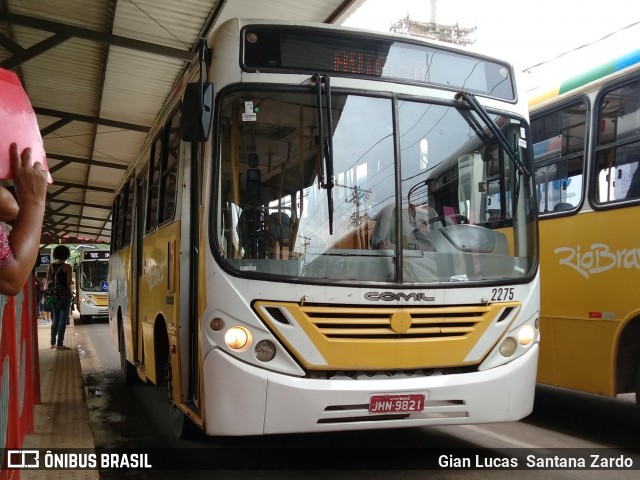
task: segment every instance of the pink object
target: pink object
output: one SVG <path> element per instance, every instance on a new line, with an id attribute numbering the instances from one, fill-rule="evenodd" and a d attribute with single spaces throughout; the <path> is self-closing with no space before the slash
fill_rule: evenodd
<path id="1" fill-rule="evenodd" d="M 12 168 L 9 151 L 11 143 L 17 143 L 20 151 L 31 146 L 33 163 L 40 162 L 48 173 L 48 168 L 43 142 L 37 122 L 36 115 L 31 105 L 28 97 L 15 73 L 0 68 L 0 179 L 12 179 Z M 48 182 L 52 184 L 52 177 L 48 174 Z"/>
<path id="2" fill-rule="evenodd" d="M 7 264 L 13 260 L 13 255 L 10 246 L 7 233 L 2 225 L 0 225 L 0 269 L 4 268 Z"/>

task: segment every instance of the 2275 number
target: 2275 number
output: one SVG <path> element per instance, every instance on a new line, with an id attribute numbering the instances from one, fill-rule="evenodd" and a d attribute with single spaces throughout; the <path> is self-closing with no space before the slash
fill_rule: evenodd
<path id="1" fill-rule="evenodd" d="M 491 301 L 505 301 L 509 300 L 509 301 L 514 299 L 514 288 L 505 288 L 502 287 L 498 288 L 493 288 L 492 291 Z"/>

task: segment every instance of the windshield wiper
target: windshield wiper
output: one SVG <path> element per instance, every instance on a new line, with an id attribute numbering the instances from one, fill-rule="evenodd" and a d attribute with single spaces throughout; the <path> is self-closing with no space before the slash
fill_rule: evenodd
<path id="1" fill-rule="evenodd" d="M 458 100 L 462 98 L 478 115 L 488 127 L 498 141 L 500 145 L 507 153 L 507 154 L 512 160 L 516 168 L 521 175 L 528 176 L 532 175 L 520 159 L 516 151 L 511 146 L 498 125 L 493 120 L 485 109 L 477 100 L 473 94 L 465 91 L 461 91 L 456 94 L 455 98 Z"/>
<path id="2" fill-rule="evenodd" d="M 488 145 L 490 142 L 490 138 L 486 131 L 478 120 L 477 117 L 473 115 L 472 111 L 464 109 L 458 111 L 463 118 L 473 130 L 475 134 L 479 137 L 484 144 Z"/>
<path id="3" fill-rule="evenodd" d="M 315 74 L 312 79 L 315 84 L 318 118 L 320 159 L 321 165 L 320 187 L 327 190 L 327 202 L 329 226 L 329 233 L 333 236 L 333 205 L 332 190 L 335 184 L 334 177 L 333 154 L 333 143 L 332 139 L 333 133 L 332 107 L 330 80 L 328 75 Z M 324 126 L 322 110 L 322 83 L 325 83 L 325 96 L 327 115 L 327 124 L 328 132 L 326 140 L 324 137 Z"/>

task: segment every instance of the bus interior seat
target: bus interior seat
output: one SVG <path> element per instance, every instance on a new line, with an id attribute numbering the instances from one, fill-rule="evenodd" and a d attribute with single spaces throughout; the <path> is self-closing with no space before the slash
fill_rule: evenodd
<path id="1" fill-rule="evenodd" d="M 260 258 L 262 249 L 261 243 L 258 239 L 263 229 L 262 219 L 264 218 L 264 213 L 262 209 L 261 188 L 262 184 L 261 179 L 261 171 L 259 168 L 259 156 L 255 153 L 248 154 L 248 167 L 246 172 L 245 185 L 245 189 L 242 195 L 242 212 L 239 217 L 237 228 L 241 247 L 245 249 L 245 254 L 252 258 Z"/>
<path id="2" fill-rule="evenodd" d="M 488 209 L 487 212 L 489 216 L 488 221 L 488 222 L 492 222 L 497 221 L 501 219 L 500 213 L 500 209 Z"/>
<path id="3" fill-rule="evenodd" d="M 377 234 L 380 227 L 380 220 L 382 216 L 391 214 L 392 218 L 388 235 L 389 241 L 393 244 L 397 243 L 396 223 L 396 208 L 388 206 L 380 210 L 373 218 L 368 221 L 367 226 L 368 229 L 366 242 L 367 248 L 375 249 L 371 242 L 373 236 Z M 433 224 L 444 226 L 454 224 L 453 220 L 444 216 L 440 216 L 434 208 L 427 206 L 421 206 L 416 209 L 415 218 L 417 228 L 423 223 L 433 228 Z"/>
<path id="4" fill-rule="evenodd" d="M 554 206 L 553 211 L 556 212 L 565 211 L 573 209 L 575 207 L 570 203 L 564 202 L 560 202 Z"/>
<path id="5" fill-rule="evenodd" d="M 248 167 L 246 174 L 244 198 L 243 198 L 245 206 L 256 208 L 260 208 L 262 204 L 261 193 L 261 170 L 258 168 L 259 164 L 259 159 L 258 155 L 254 153 L 250 153 L 248 157 Z"/>
<path id="6" fill-rule="evenodd" d="M 288 214 L 281 212 L 273 212 L 266 218 L 267 226 L 267 232 L 269 240 L 269 246 L 275 256 L 276 259 L 287 259 L 289 256 L 291 237 L 291 219 Z"/>

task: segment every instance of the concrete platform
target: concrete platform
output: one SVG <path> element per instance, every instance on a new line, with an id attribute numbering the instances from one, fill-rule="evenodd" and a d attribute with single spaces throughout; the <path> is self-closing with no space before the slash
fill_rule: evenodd
<path id="1" fill-rule="evenodd" d="M 84 448 L 91 449 L 95 447 L 91 429 L 79 355 L 76 343 L 76 334 L 73 322 L 66 329 L 64 343 L 68 350 L 50 350 L 50 339 L 51 323 L 38 319 L 38 343 L 40 363 L 41 404 L 35 406 L 34 417 L 34 432 L 26 437 L 22 448 Z M 21 470 L 21 478 L 25 480 L 90 480 L 99 479 L 99 470 Z"/>

